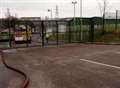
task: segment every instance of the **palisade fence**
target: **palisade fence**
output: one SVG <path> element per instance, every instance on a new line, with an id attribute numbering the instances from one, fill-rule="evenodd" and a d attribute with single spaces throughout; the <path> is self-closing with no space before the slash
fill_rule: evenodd
<path id="1" fill-rule="evenodd" d="M 120 44 L 120 19 L 105 19 L 98 17 L 95 17 L 91 18 L 82 18 L 82 25 L 80 25 L 81 23 L 80 18 L 73 19 L 69 20 L 63 19 L 65 20 L 53 20 L 35 21 L 22 21 L 18 20 L 13 22 L 13 21 L 10 20 L 2 22 L 1 24 L 8 24 L 8 27 L 3 27 L 1 26 L 0 33 L 0 48 L 14 48 L 25 47 L 42 46 L 42 47 L 50 45 L 60 45 L 72 43 L 96 43 L 115 44 Z M 30 40 L 29 42 L 15 43 L 16 28 L 20 26 L 20 25 L 24 25 L 24 38 L 25 36 L 26 40 Z"/>

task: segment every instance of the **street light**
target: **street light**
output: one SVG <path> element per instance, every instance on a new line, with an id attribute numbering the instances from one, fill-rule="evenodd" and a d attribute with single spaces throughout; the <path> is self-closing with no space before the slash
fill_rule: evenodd
<path id="1" fill-rule="evenodd" d="M 1 29 L 2 27 L 2 18 L 3 20 L 2 15 L 2 10 L 0 11 L 1 17 L 0 21 L 1 20 L 0 24 L 1 22 L 0 27 Z"/>
<path id="2" fill-rule="evenodd" d="M 48 12 L 50 12 L 51 18 L 52 21 L 52 9 L 48 9 Z"/>
<path id="3" fill-rule="evenodd" d="M 74 7 L 74 27 L 75 29 L 75 19 L 76 11 L 75 10 L 76 10 L 75 6 L 77 3 L 77 1 L 73 1 L 72 3 Z"/>
<path id="4" fill-rule="evenodd" d="M 82 0 L 80 0 L 80 24 L 81 36 L 81 42 L 83 38 L 82 27 Z"/>

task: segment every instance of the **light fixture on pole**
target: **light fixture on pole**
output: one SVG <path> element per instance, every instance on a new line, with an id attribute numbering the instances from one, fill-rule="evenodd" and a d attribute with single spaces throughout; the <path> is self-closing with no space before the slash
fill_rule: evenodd
<path id="1" fill-rule="evenodd" d="M 105 23 L 106 11 L 107 4 L 107 0 L 103 0 L 103 23 L 102 34 L 104 34 L 105 28 Z"/>
<path id="2" fill-rule="evenodd" d="M 0 11 L 1 17 L 0 28 L 2 28 L 2 18 L 3 20 L 2 15 L 2 10 Z"/>
<path id="3" fill-rule="evenodd" d="M 82 25 L 82 0 L 80 0 L 80 27 L 81 33 L 80 31 L 81 35 L 81 42 L 83 38 Z"/>
<path id="4" fill-rule="evenodd" d="M 50 12 L 51 18 L 52 21 L 52 9 L 48 9 L 48 12 Z"/>
<path id="5" fill-rule="evenodd" d="M 75 26 L 75 22 L 76 10 L 75 6 L 77 3 L 77 1 L 73 1 L 72 3 L 74 6 L 74 28 Z"/>
<path id="6" fill-rule="evenodd" d="M 58 19 L 59 15 L 59 8 L 57 4 L 56 6 L 56 10 L 55 8 L 56 12 L 56 19 Z"/>

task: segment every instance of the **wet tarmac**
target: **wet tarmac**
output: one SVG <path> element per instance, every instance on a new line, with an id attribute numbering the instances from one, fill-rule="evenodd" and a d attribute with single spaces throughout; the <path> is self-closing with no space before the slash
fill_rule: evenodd
<path id="1" fill-rule="evenodd" d="M 72 45 L 68 46 L 59 47 L 35 48 L 27 48 L 17 49 L 16 51 L 12 52 L 8 52 L 8 50 L 5 54 L 5 57 L 10 65 L 14 66 L 19 69 L 25 72 L 29 76 L 31 80 L 30 84 L 28 88 L 120 88 L 120 46 L 104 45 Z"/>
<path id="2" fill-rule="evenodd" d="M 20 75 L 6 68 L 2 63 L 1 58 L 0 59 L 0 88 L 19 88 L 20 82 L 21 84 L 21 79 Z M 17 83 L 16 84 L 16 82 L 17 82 Z"/>

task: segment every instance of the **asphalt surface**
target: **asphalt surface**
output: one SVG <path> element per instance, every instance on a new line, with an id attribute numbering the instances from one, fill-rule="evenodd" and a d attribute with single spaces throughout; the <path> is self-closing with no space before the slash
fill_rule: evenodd
<path id="1" fill-rule="evenodd" d="M 25 48 L 9 51 L 6 51 L 5 56 L 6 59 L 8 63 L 9 64 L 25 72 L 29 76 L 31 80 L 30 84 L 28 88 L 120 88 L 120 46 L 108 45 L 81 45 L 83 44 L 77 45 L 70 45 L 59 47 L 36 48 L 29 48 L 25 49 Z"/>
<path id="2" fill-rule="evenodd" d="M 12 71 L 6 68 L 3 64 L 1 60 L 1 56 L 0 58 L 0 88 L 19 88 L 19 87 L 21 83 L 22 77 L 20 77 L 20 75 L 15 72 Z"/>

